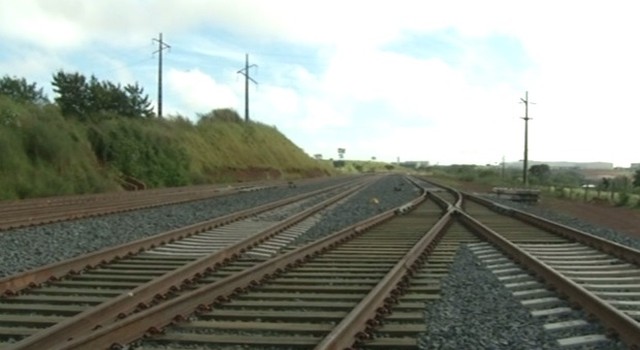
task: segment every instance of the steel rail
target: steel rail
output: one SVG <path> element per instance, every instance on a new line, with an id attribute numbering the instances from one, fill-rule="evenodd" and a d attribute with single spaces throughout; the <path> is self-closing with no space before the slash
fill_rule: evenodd
<path id="1" fill-rule="evenodd" d="M 640 347 L 640 323 L 610 305 L 578 284 L 565 277 L 541 261 L 509 241 L 465 212 L 457 210 L 455 214 L 462 224 L 480 234 L 490 242 L 498 247 L 513 259 L 538 276 L 562 294 L 567 296 L 571 301 L 597 317 L 607 327 L 614 331 L 629 347 Z"/>
<path id="2" fill-rule="evenodd" d="M 545 219 L 530 213 L 526 213 L 517 209 L 504 206 L 493 202 L 487 199 L 465 193 L 465 197 L 475 202 L 483 205 L 495 211 L 503 213 L 542 229 L 547 230 L 569 239 L 595 248 L 604 252 L 615 256 L 633 264 L 640 265 L 640 250 L 634 249 L 602 238 L 574 228 L 551 221 Z"/>
<path id="3" fill-rule="evenodd" d="M 184 203 L 208 198 L 228 196 L 242 192 L 242 187 L 227 189 L 211 187 L 198 192 L 192 191 L 158 192 L 133 192 L 137 195 L 122 194 L 100 197 L 92 196 L 87 198 L 57 199 L 40 199 L 12 205 L 8 203 L 1 203 L 0 210 L 0 231 L 19 228 L 105 215 L 168 205 Z"/>
<path id="4" fill-rule="evenodd" d="M 401 212 L 395 208 L 350 226 L 317 241 L 313 242 L 287 253 L 264 262 L 241 272 L 227 277 L 208 285 L 177 297 L 152 308 L 134 314 L 129 317 L 88 334 L 81 338 L 74 339 L 60 346 L 56 346 L 50 349 L 62 350 L 77 349 L 104 349 L 117 347 L 135 341 L 148 332 L 153 333 L 158 332 L 173 322 L 185 319 L 191 314 L 199 310 L 209 310 L 212 303 L 223 302 L 233 295 L 278 276 L 284 271 L 299 265 L 311 258 L 320 254 L 365 232 L 370 228 L 388 220 Z M 425 200 L 426 196 L 423 192 L 419 197 L 411 201 L 411 205 L 416 205 Z"/>
<path id="5" fill-rule="evenodd" d="M 95 267 L 117 258 L 126 256 L 170 242 L 254 215 L 281 206 L 328 191 L 339 188 L 346 185 L 337 185 L 330 187 L 287 198 L 253 208 L 243 210 L 214 219 L 176 229 L 113 247 L 106 248 L 92 253 L 67 260 L 51 264 L 32 270 L 0 279 L 0 290 L 6 295 L 11 295 L 30 286 L 36 286 L 49 280 L 55 280 L 69 274 L 74 274 L 87 268 Z"/>
<path id="6" fill-rule="evenodd" d="M 209 254 L 194 261 L 180 268 L 163 275 L 109 301 L 89 309 L 43 331 L 16 343 L 14 349 L 38 349 L 48 347 L 52 344 L 61 344 L 74 338 L 81 336 L 125 317 L 136 310 L 146 309 L 157 303 L 167 299 L 167 295 L 192 285 L 206 273 L 235 259 L 241 254 L 271 237 L 361 189 L 363 185 L 359 185 L 344 191 L 289 218 L 270 227 L 259 233 L 233 245 L 226 249 Z"/>
<path id="7" fill-rule="evenodd" d="M 267 186 L 271 187 L 285 184 L 281 181 L 257 181 L 253 182 L 248 182 L 228 184 L 218 184 L 178 187 L 149 189 L 138 191 L 113 192 L 90 194 L 69 195 L 11 200 L 0 200 L 0 209 L 3 213 L 7 211 L 29 209 L 49 209 L 70 204 L 104 202 L 119 200 L 128 201 L 147 197 L 151 196 L 156 197 L 168 197 L 184 195 L 198 195 L 203 192 L 211 192 L 229 190 L 231 189 L 240 190 L 248 187 Z M 313 181 L 308 180 L 309 184 Z"/>
<path id="8" fill-rule="evenodd" d="M 396 296 L 402 294 L 411 277 L 427 254 L 431 252 L 444 231 L 452 221 L 452 209 L 449 209 L 438 221 L 416 244 L 387 274 L 355 308 L 314 348 L 320 350 L 353 348 L 359 340 L 371 337 L 373 326 L 378 324 L 379 319 L 383 317 L 397 300 Z"/>
<path id="9" fill-rule="evenodd" d="M 237 194 L 254 188 L 259 189 L 270 187 L 284 186 L 283 181 L 252 181 L 231 186 L 217 185 L 208 185 L 147 190 L 131 192 L 78 195 L 7 201 L 0 201 L 0 231 L 23 227 L 33 226 L 129 211 L 157 207 Z M 316 179 L 303 180 L 302 183 L 313 183 L 319 181 Z"/>
<path id="10" fill-rule="evenodd" d="M 418 176 L 417 178 L 424 182 L 434 186 L 442 189 L 446 191 L 455 197 L 455 203 L 450 203 L 440 196 L 438 196 L 436 191 L 429 191 L 429 195 L 445 212 L 452 208 L 461 208 L 463 204 L 463 194 L 459 191 L 453 188 L 427 179 L 423 176 Z"/>
<path id="11" fill-rule="evenodd" d="M 428 196 L 445 212 L 452 210 L 452 208 L 456 208 L 456 206 L 457 200 L 455 204 L 450 203 L 440 196 L 436 195 L 438 194 L 433 192 L 428 192 Z M 459 198 L 461 196 L 457 195 L 458 199 Z"/>

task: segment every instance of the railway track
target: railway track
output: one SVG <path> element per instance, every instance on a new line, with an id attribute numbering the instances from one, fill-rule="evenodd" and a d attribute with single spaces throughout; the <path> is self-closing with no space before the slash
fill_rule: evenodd
<path id="1" fill-rule="evenodd" d="M 10 348 L 40 348 L 47 347 L 104 325 L 126 315 L 136 309 L 147 307 L 169 296 L 171 291 L 184 287 L 195 281 L 207 269 L 218 268 L 228 264 L 244 253 L 252 253 L 258 261 L 268 253 L 277 254 L 279 249 L 319 219 L 309 217 L 360 189 L 364 185 L 360 183 L 349 186 L 336 186 L 287 199 L 186 228 L 169 232 L 150 239 L 96 253 L 0 280 L 0 288 L 5 291 L 5 297 L 0 298 L 0 336 Z M 288 227 L 305 220 L 294 231 Z"/>
<path id="2" fill-rule="evenodd" d="M 299 247 L 292 247 L 288 253 L 276 256 L 248 269 L 223 276 L 204 276 L 201 285 L 193 286 L 190 291 L 149 309 L 141 311 L 81 338 L 68 342 L 59 349 L 102 348 L 111 347 L 114 342 L 124 344 L 139 338 L 145 332 L 156 332 L 179 320 L 193 319 L 195 309 L 204 319 L 210 312 L 221 334 L 217 341 L 224 343 L 259 341 L 284 344 L 286 337 L 295 342 L 300 340 L 300 333 L 309 342 L 328 348 L 354 343 L 361 335 L 372 331 L 369 325 L 383 316 L 403 290 L 411 286 L 411 293 L 405 294 L 408 301 L 397 305 L 405 310 L 405 320 L 398 311 L 390 318 L 401 323 L 383 327 L 380 334 L 395 333 L 397 344 L 417 343 L 416 334 L 402 330 L 404 324 L 418 333 L 422 321 L 423 301 L 432 297 L 438 290 L 437 278 L 443 273 L 443 265 L 436 259 L 430 264 L 424 264 L 426 254 L 452 219 L 448 213 L 443 219 L 441 204 L 431 200 L 410 211 L 425 199 L 423 195 L 412 202 L 352 226 L 312 243 Z M 255 335 L 274 327 L 280 332 L 276 337 L 246 337 L 252 326 L 257 328 Z M 298 327 L 291 325 L 301 319 L 316 320 Z M 289 331 L 274 319 L 297 329 L 299 333 Z M 334 345 L 322 345 L 324 332 L 326 340 Z M 411 281 L 410 274 L 420 271 Z M 428 265 L 433 271 L 420 269 Z M 389 338 L 386 344 L 393 344 L 393 339 Z M 196 328 L 203 326 L 196 323 Z M 250 260 L 249 255 L 243 257 Z"/>
<path id="3" fill-rule="evenodd" d="M 312 347 L 320 343 L 325 336 L 358 305 L 361 300 L 384 278 L 386 274 L 437 221 L 441 213 L 440 208 L 432 203 L 426 203 L 410 213 L 380 225 L 353 239 L 325 252 L 265 283 L 232 298 L 227 302 L 212 306 L 213 310 L 199 314 L 195 320 L 169 328 L 163 334 L 146 341 L 141 345 L 148 349 L 152 343 L 166 345 L 174 348 L 189 345 L 205 344 L 211 347 L 242 345 L 292 347 Z M 371 345 L 390 346 L 396 348 L 408 342 L 415 344 L 415 334 L 425 330 L 422 312 L 424 301 L 437 296 L 438 288 L 437 279 L 442 272 L 442 265 L 433 263 L 434 270 L 425 269 L 417 272 L 412 280 L 410 292 L 394 306 L 396 311 L 388 317 L 390 322 L 379 330 L 388 335 L 384 343 L 372 342 Z M 414 337 L 402 337 L 408 334 Z"/>
<path id="4" fill-rule="evenodd" d="M 440 282 L 460 245 L 467 245 L 534 317 L 544 320 L 546 330 L 555 335 L 559 346 L 581 346 L 608 347 L 618 343 L 613 333 L 630 347 L 640 346 L 640 263 L 639 252 L 563 226 L 475 197 L 467 196 L 422 183 L 425 193 L 413 201 L 308 244 L 298 244 L 295 236 L 321 218 L 317 215 L 300 217 L 297 224 L 285 225 L 232 241 L 219 241 L 206 248 L 201 238 L 185 243 L 167 244 L 82 273 L 90 282 L 86 285 L 74 285 L 79 278 L 71 276 L 59 280 L 67 290 L 85 290 L 96 281 L 105 281 L 98 291 L 105 295 L 89 295 L 75 298 L 90 306 L 50 326 L 46 332 L 31 333 L 10 348 L 33 349 L 145 348 L 179 348 L 254 349 L 277 348 L 330 349 L 347 348 L 370 349 L 417 349 L 429 344 L 421 344 L 421 334 L 429 331 L 429 324 L 423 315 L 425 303 L 439 298 Z M 239 226 L 243 232 L 252 230 L 251 223 L 225 221 L 227 225 L 217 229 Z M 22 303 L 32 297 L 24 281 L 22 287 L 10 290 L 25 298 Z M 38 317 L 59 317 L 61 303 Z M 165 292 L 155 293 L 144 284 L 161 286 Z M 107 277 L 115 273 L 127 278 L 114 281 Z M 221 238 L 225 233 L 219 231 L 211 237 Z M 0 299 L 0 323 L 4 303 Z M 189 267 L 178 273 L 178 265 Z M 59 295 L 52 295 L 51 300 L 61 299 Z M 9 306 L 7 315 L 15 315 Z M 207 254 L 208 249 L 219 253 Z"/>
<path id="5" fill-rule="evenodd" d="M 614 333 L 629 346 L 640 347 L 640 252 L 561 225 L 477 198 L 465 201 L 464 210 L 459 212 L 459 220 L 470 229 L 479 234 L 493 246 L 477 245 L 474 249 L 521 302 L 532 309 L 532 315 L 539 317 L 550 317 L 544 328 L 557 334 L 560 346 L 602 346 L 612 339 L 607 338 Z M 597 318 L 606 328 L 594 331 L 593 318 Z M 577 306 L 585 312 L 580 316 L 573 311 Z"/>
<path id="6" fill-rule="evenodd" d="M 214 185 L 174 188 L 117 193 L 55 197 L 9 201 L 0 201 L 0 231 L 45 224 L 56 222 L 136 210 L 205 199 L 220 196 L 231 195 L 239 192 L 265 189 L 275 185 L 274 183 L 256 182 L 231 187 L 231 186 Z"/>

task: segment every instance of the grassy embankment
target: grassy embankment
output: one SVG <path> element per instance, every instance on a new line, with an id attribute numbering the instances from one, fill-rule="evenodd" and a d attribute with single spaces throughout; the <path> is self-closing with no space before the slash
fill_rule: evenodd
<path id="1" fill-rule="evenodd" d="M 215 111 L 201 118 L 195 123 L 183 118 L 156 119 L 134 119 L 107 115 L 84 122 L 63 117 L 55 105 L 20 104 L 0 95 L 0 199 L 10 199 L 84 193 L 92 193 L 122 190 L 122 178 L 135 178 L 151 188 L 222 182 L 230 182 L 280 178 L 288 179 L 331 174 L 333 170 L 329 163 L 314 160 L 273 127 L 254 122 L 244 123 L 235 112 L 227 110 Z"/>

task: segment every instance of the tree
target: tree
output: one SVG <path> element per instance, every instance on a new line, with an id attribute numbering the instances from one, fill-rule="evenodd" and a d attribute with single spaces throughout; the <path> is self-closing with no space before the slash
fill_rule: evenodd
<path id="1" fill-rule="evenodd" d="M 89 109 L 87 112 L 91 115 L 99 114 L 112 113 L 125 116 L 130 112 L 128 106 L 129 102 L 126 94 L 122 89 L 120 85 L 116 85 L 107 81 L 100 82 L 95 76 L 92 76 L 89 83 L 90 98 Z"/>
<path id="2" fill-rule="evenodd" d="M 136 82 L 134 85 L 128 84 L 124 89 L 127 99 L 127 110 L 125 113 L 126 116 L 135 117 L 143 117 L 147 118 L 152 117 L 155 115 L 152 107 L 148 95 L 144 94 L 143 88 Z"/>
<path id="3" fill-rule="evenodd" d="M 577 168 L 568 168 L 564 169 L 560 168 L 553 171 L 550 176 L 550 182 L 554 184 L 554 186 L 564 186 L 575 187 L 579 186 L 585 182 L 585 178 L 582 172 Z"/>
<path id="4" fill-rule="evenodd" d="M 6 74 L 0 81 L 0 95 L 4 95 L 16 101 L 21 102 L 33 103 L 41 105 L 49 102 L 46 96 L 43 92 L 42 88 L 38 89 L 36 83 L 29 84 L 24 78 L 19 79 L 16 77 L 10 77 Z"/>
<path id="5" fill-rule="evenodd" d="M 54 92 L 60 95 L 54 99 L 64 116 L 69 117 L 75 117 L 84 120 L 88 118 L 88 115 L 91 110 L 91 93 L 88 82 L 82 74 L 76 73 L 66 73 L 62 71 L 58 71 L 53 77 L 52 85 L 54 86 Z"/>
<path id="6" fill-rule="evenodd" d="M 545 164 L 537 164 L 539 165 L 534 165 L 529 168 L 529 173 L 533 178 L 537 179 L 539 183 L 544 183 L 548 180 L 551 173 L 549 165 Z"/>
<path id="7" fill-rule="evenodd" d="M 154 115 L 148 95 L 144 94 L 143 88 L 137 83 L 132 85 L 128 84 L 124 88 L 120 85 L 107 81 L 99 81 L 94 75 L 88 80 L 82 75 L 78 73 L 67 73 L 60 71 L 53 76 L 54 91 L 59 95 L 55 100 L 65 117 L 72 116 L 84 120 L 92 116 L 108 114 L 134 118 L 145 117 L 150 117 Z"/>
<path id="8" fill-rule="evenodd" d="M 633 183 L 633 187 L 640 187 L 640 169 L 636 169 L 634 174 L 633 177 L 634 177 L 633 180 L 632 185 Z"/>

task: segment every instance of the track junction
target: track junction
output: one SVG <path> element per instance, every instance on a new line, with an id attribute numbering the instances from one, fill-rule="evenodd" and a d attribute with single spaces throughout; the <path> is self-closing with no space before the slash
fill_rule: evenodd
<path id="1" fill-rule="evenodd" d="M 440 297 L 440 284 L 461 245 L 469 246 L 535 317 L 550 317 L 544 328 L 556 335 L 558 346 L 580 346 L 603 345 L 618 338 L 630 347 L 640 345 L 640 252 L 476 196 L 407 176 L 404 186 L 415 190 L 413 200 L 309 242 L 300 239 L 304 232 L 323 219 L 323 213 L 340 207 L 341 203 L 379 179 L 375 176 L 359 178 L 169 232 L 0 279 L 0 349 L 72 349 L 180 347 L 199 346 L 214 348 L 277 348 L 336 349 L 349 348 L 416 349 L 430 346 L 420 342 L 421 334 L 429 333 L 428 320 L 423 319 L 425 304 Z M 603 325 L 604 332 L 593 331 L 593 322 Z M 571 310 L 582 309 L 587 317 L 579 318 Z"/>

